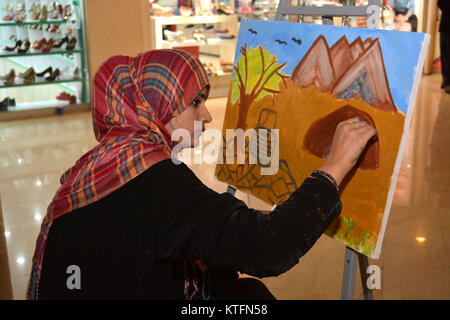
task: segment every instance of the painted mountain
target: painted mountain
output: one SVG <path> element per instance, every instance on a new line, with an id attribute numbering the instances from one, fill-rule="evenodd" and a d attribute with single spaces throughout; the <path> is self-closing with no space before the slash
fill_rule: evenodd
<path id="1" fill-rule="evenodd" d="M 321 91 L 330 93 L 336 98 L 346 100 L 354 98 L 360 98 L 372 106 L 381 110 L 395 113 L 399 111 L 393 101 L 385 69 L 382 52 L 378 38 L 374 39 L 368 38 L 363 43 L 360 37 L 350 44 L 344 35 L 330 48 L 324 36 L 320 35 L 313 44 L 293 72 L 292 79 L 295 85 L 304 88 L 313 85 Z"/>

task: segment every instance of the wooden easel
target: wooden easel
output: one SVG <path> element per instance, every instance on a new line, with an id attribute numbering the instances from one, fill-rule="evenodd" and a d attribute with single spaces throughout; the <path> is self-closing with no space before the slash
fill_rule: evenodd
<path id="1" fill-rule="evenodd" d="M 321 16 L 323 24 L 329 25 L 333 25 L 333 17 L 342 17 L 343 25 L 347 17 L 356 16 L 366 17 L 368 22 L 372 18 L 372 25 L 368 26 L 369 28 L 376 29 L 379 27 L 380 0 L 368 0 L 368 6 L 360 6 L 346 5 L 341 7 L 323 6 L 325 7 L 309 6 L 303 6 L 304 1 L 299 0 L 299 6 L 290 6 L 291 0 L 280 0 L 274 21 L 284 21 L 285 17 L 291 15 L 298 16 L 298 22 L 302 22 L 304 16 Z M 344 269 L 341 298 L 343 300 L 353 300 L 357 273 L 357 266 L 359 261 L 360 274 L 363 290 L 364 300 L 373 300 L 373 291 L 367 287 L 367 283 L 368 275 L 366 271 L 369 265 L 368 257 L 361 254 L 346 246 L 344 265 Z M 228 186 L 227 192 L 235 196 L 236 189 L 231 186 Z M 354 3 L 352 0 L 348 0 L 347 4 Z"/>

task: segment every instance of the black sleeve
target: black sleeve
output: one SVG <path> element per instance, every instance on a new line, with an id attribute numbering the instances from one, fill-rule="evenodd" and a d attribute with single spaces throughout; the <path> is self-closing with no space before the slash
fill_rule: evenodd
<path id="1" fill-rule="evenodd" d="M 156 257 L 162 260 L 200 259 L 210 266 L 218 268 L 227 268 L 258 277 L 276 276 L 288 270 L 298 263 L 299 258 L 309 250 L 336 217 L 340 214 L 341 204 L 337 191 L 326 178 L 307 178 L 301 186 L 291 195 L 289 199 L 275 209 L 269 216 L 256 210 L 247 208 L 246 204 L 228 193 L 219 194 L 205 186 L 187 166 L 174 164 L 168 161 L 163 175 L 171 181 L 161 192 L 166 195 L 166 203 L 159 208 L 160 216 L 157 231 L 158 250 Z"/>

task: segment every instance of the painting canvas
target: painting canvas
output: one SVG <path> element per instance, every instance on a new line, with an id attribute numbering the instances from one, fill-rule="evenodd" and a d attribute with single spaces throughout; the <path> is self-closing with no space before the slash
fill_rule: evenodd
<path id="1" fill-rule="evenodd" d="M 429 39 L 427 34 L 284 22 L 252 20 L 242 19 L 240 27 L 222 134 L 222 152 L 214 174 L 218 179 L 240 190 L 251 194 L 271 205 L 278 205 L 285 201 L 311 173 L 325 162 L 336 126 L 341 121 L 358 116 L 376 127 L 379 135 L 365 149 L 355 169 L 346 178 L 340 192 L 343 208 L 341 214 L 329 227 L 326 234 L 365 255 L 375 259 L 379 258 L 384 233 L 388 219 L 402 156 L 404 150 Z M 241 129 L 246 132 L 250 132 L 245 140 L 245 161 L 235 161 L 237 156 L 236 138 L 227 136 L 227 129 Z M 272 160 L 276 150 L 277 157 L 275 174 L 265 174 L 259 169 L 274 165 L 260 156 L 265 154 Z M 253 156 L 257 159 L 256 163 L 248 160 Z"/>

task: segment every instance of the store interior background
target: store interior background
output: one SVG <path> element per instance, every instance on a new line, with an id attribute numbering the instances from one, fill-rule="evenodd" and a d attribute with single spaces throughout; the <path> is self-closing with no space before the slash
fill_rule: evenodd
<path id="1" fill-rule="evenodd" d="M 81 30 L 75 51 L 68 55 L 55 53 L 31 56 L 11 56 L 11 52 L 0 51 L 0 75 L 6 75 L 12 67 L 23 73 L 34 64 L 41 71 L 51 65 L 66 67 L 61 80 L 54 83 L 18 85 L 23 81 L 18 79 L 15 85 L 0 87 L 0 102 L 7 97 L 15 97 L 19 105 L 0 113 L 0 299 L 24 299 L 36 239 L 46 209 L 59 185 L 59 177 L 82 155 L 97 144 L 93 134 L 90 106 L 90 94 L 94 74 L 105 60 L 114 55 L 135 55 L 159 47 L 181 47 L 199 54 L 201 60 L 208 68 L 212 85 L 211 97 L 206 104 L 214 120 L 207 127 L 222 129 L 230 76 L 229 64 L 233 60 L 239 21 L 242 17 L 272 19 L 277 1 L 255 1 L 256 5 L 267 9 L 264 14 L 243 14 L 236 6 L 235 14 L 191 17 L 162 17 L 154 15 L 149 0 L 89 0 L 80 2 L 82 9 Z M 368 262 L 381 268 L 381 289 L 374 291 L 374 299 L 450 299 L 450 175 L 449 171 L 450 163 L 450 96 L 440 89 L 438 15 L 436 0 L 416 1 L 416 13 L 419 22 L 418 31 L 429 33 L 432 38 L 418 94 L 410 132 L 384 240 L 380 259 Z M 298 265 L 279 277 L 262 279 L 278 299 L 340 299 L 344 264 L 345 246 L 323 235 L 312 249 L 301 259 Z M 214 178 L 214 165 L 188 165 L 207 186 L 219 192 L 225 192 L 228 186 Z M 0 26 L 2 48 L 13 45 L 10 32 L 25 32 L 36 37 L 38 30 L 26 30 L 18 26 L 3 26 L 1 21 Z M 271 207 L 252 196 L 238 191 L 236 196 L 253 208 L 267 210 Z M 77 96 L 76 104 L 54 98 L 63 91 Z M 196 28 L 210 39 L 208 46 L 202 41 L 191 40 Z M 30 7 L 36 0 L 0 0 L 2 14 L 7 3 L 26 2 Z M 177 0 L 161 0 L 157 3 L 165 8 L 176 9 Z M 363 299 L 360 277 L 356 276 L 355 299 Z M 382 28 L 392 28 L 392 12 L 387 11 Z M 71 79 L 76 66 L 82 67 L 80 80 Z M 332 1 L 313 1 L 317 5 L 337 5 Z M 183 43 L 166 37 L 176 36 L 178 30 Z M 161 29 L 165 23 L 172 23 L 165 35 Z M 224 9 L 235 4 L 224 2 Z M 311 19 L 309 23 L 321 23 L 316 19 Z M 65 35 L 61 23 L 61 38 Z M 73 0 L 62 0 L 63 5 Z M 40 0 L 49 5 L 52 1 Z M 82 98 L 83 89 L 88 95 Z M 348 23 L 355 25 L 355 18 Z M 213 33 L 227 29 L 225 33 Z"/>

